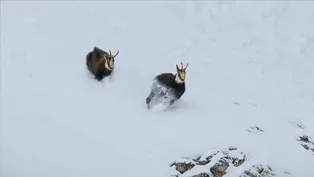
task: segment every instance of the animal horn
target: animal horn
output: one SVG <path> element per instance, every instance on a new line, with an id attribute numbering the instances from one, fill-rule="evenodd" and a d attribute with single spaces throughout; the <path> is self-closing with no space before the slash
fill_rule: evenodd
<path id="1" fill-rule="evenodd" d="M 183 69 L 183 63 L 181 61 L 181 69 Z"/>
<path id="2" fill-rule="evenodd" d="M 119 53 L 119 51 L 117 51 L 117 53 L 113 56 L 116 57 Z"/>
<path id="3" fill-rule="evenodd" d="M 188 63 L 187 63 L 185 68 L 184 69 L 185 71 L 188 66 Z"/>
<path id="4" fill-rule="evenodd" d="M 111 50 L 109 50 L 110 55 L 112 55 Z"/>
<path id="5" fill-rule="evenodd" d="M 177 63 L 176 66 L 177 70 L 181 70 L 180 69 L 178 65 Z"/>

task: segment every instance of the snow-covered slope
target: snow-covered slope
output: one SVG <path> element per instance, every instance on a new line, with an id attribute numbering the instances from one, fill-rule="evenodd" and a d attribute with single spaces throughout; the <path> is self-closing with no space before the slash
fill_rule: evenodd
<path id="1" fill-rule="evenodd" d="M 165 177 L 174 174 L 170 164 L 183 157 L 206 153 L 214 149 L 225 149 L 231 146 L 236 147 L 247 153 L 249 158 L 239 168 L 230 168 L 225 176 L 230 177 L 240 176 L 247 167 L 260 163 L 269 164 L 279 174 L 297 177 L 314 177 L 314 152 L 304 149 L 296 139 L 303 134 L 314 138 L 314 86 L 313 82 L 314 70 L 314 3 L 310 2 L 192 2 L 128 2 L 124 1 L 114 2 L 105 1 L 89 2 L 21 2 L 1 1 L 1 68 L 0 177 L 101 177 L 105 176 L 124 177 Z M 175 72 L 175 65 L 182 61 L 189 64 L 186 83 L 187 91 L 175 108 L 168 111 L 150 111 L 146 109 L 145 100 L 154 76 L 162 72 Z M 120 51 L 116 59 L 116 70 L 112 81 L 95 82 L 87 71 L 85 64 L 85 56 L 95 45 L 105 50 Z M 262 131 L 249 130 L 253 126 L 261 127 Z"/>

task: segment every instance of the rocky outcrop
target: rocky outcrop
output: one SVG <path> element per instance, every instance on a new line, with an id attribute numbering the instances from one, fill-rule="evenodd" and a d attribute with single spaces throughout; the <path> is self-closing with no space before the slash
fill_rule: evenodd
<path id="1" fill-rule="evenodd" d="M 310 151 L 314 154 L 314 141 L 312 141 L 312 138 L 306 135 L 302 135 L 304 136 L 299 136 L 297 140 L 300 142 L 301 146 L 303 146 L 303 148 Z"/>
<path id="2" fill-rule="evenodd" d="M 196 165 L 190 162 L 189 163 L 185 162 L 175 162 L 169 167 L 175 166 L 176 171 L 177 171 L 181 174 L 182 174 L 191 169 Z"/>
<path id="3" fill-rule="evenodd" d="M 286 176 L 291 174 L 286 173 L 283 175 L 280 173 L 277 174 L 273 168 L 268 164 L 251 164 L 253 165 L 244 164 L 249 160 L 248 155 L 234 147 L 229 148 L 224 150 L 210 150 L 206 152 L 199 156 L 188 158 L 183 158 L 172 163 L 170 166 L 172 169 L 171 177 L 222 177 L 226 176 L 230 172 L 231 174 L 233 170 L 237 169 L 237 175 L 234 175 L 234 177 L 265 177 Z"/>
<path id="4" fill-rule="evenodd" d="M 276 175 L 273 170 L 269 165 L 254 165 L 248 170 L 244 171 L 244 174 L 239 177 L 272 177 L 276 176 Z"/>
<path id="5" fill-rule="evenodd" d="M 226 173 L 227 168 L 229 167 L 229 163 L 225 158 L 221 158 L 217 163 L 210 168 L 210 171 L 214 177 L 221 177 L 225 175 Z"/>
<path id="6" fill-rule="evenodd" d="M 183 175 L 191 177 L 222 177 L 227 173 L 227 169 L 232 166 L 237 167 L 241 166 L 246 160 L 246 154 L 242 152 L 236 148 L 231 147 L 226 150 L 212 150 L 205 153 L 201 156 L 193 158 L 188 158 L 182 159 L 172 163 L 170 167 L 174 169 L 172 176 L 177 177 Z"/>

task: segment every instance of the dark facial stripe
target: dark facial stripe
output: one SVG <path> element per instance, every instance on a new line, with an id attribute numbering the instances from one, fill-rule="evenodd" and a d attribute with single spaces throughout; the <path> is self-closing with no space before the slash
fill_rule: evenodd
<path id="1" fill-rule="evenodd" d="M 180 80 L 184 81 L 183 77 L 182 79 L 181 76 L 178 72 L 178 78 L 179 76 Z"/>

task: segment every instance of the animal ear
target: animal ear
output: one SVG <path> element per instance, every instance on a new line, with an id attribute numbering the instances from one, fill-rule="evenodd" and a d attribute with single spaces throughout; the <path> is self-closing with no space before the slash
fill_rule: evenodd
<path id="1" fill-rule="evenodd" d="M 100 53 L 100 49 L 99 48 L 95 46 L 94 49 L 94 51 L 97 55 L 97 57 Z"/>

